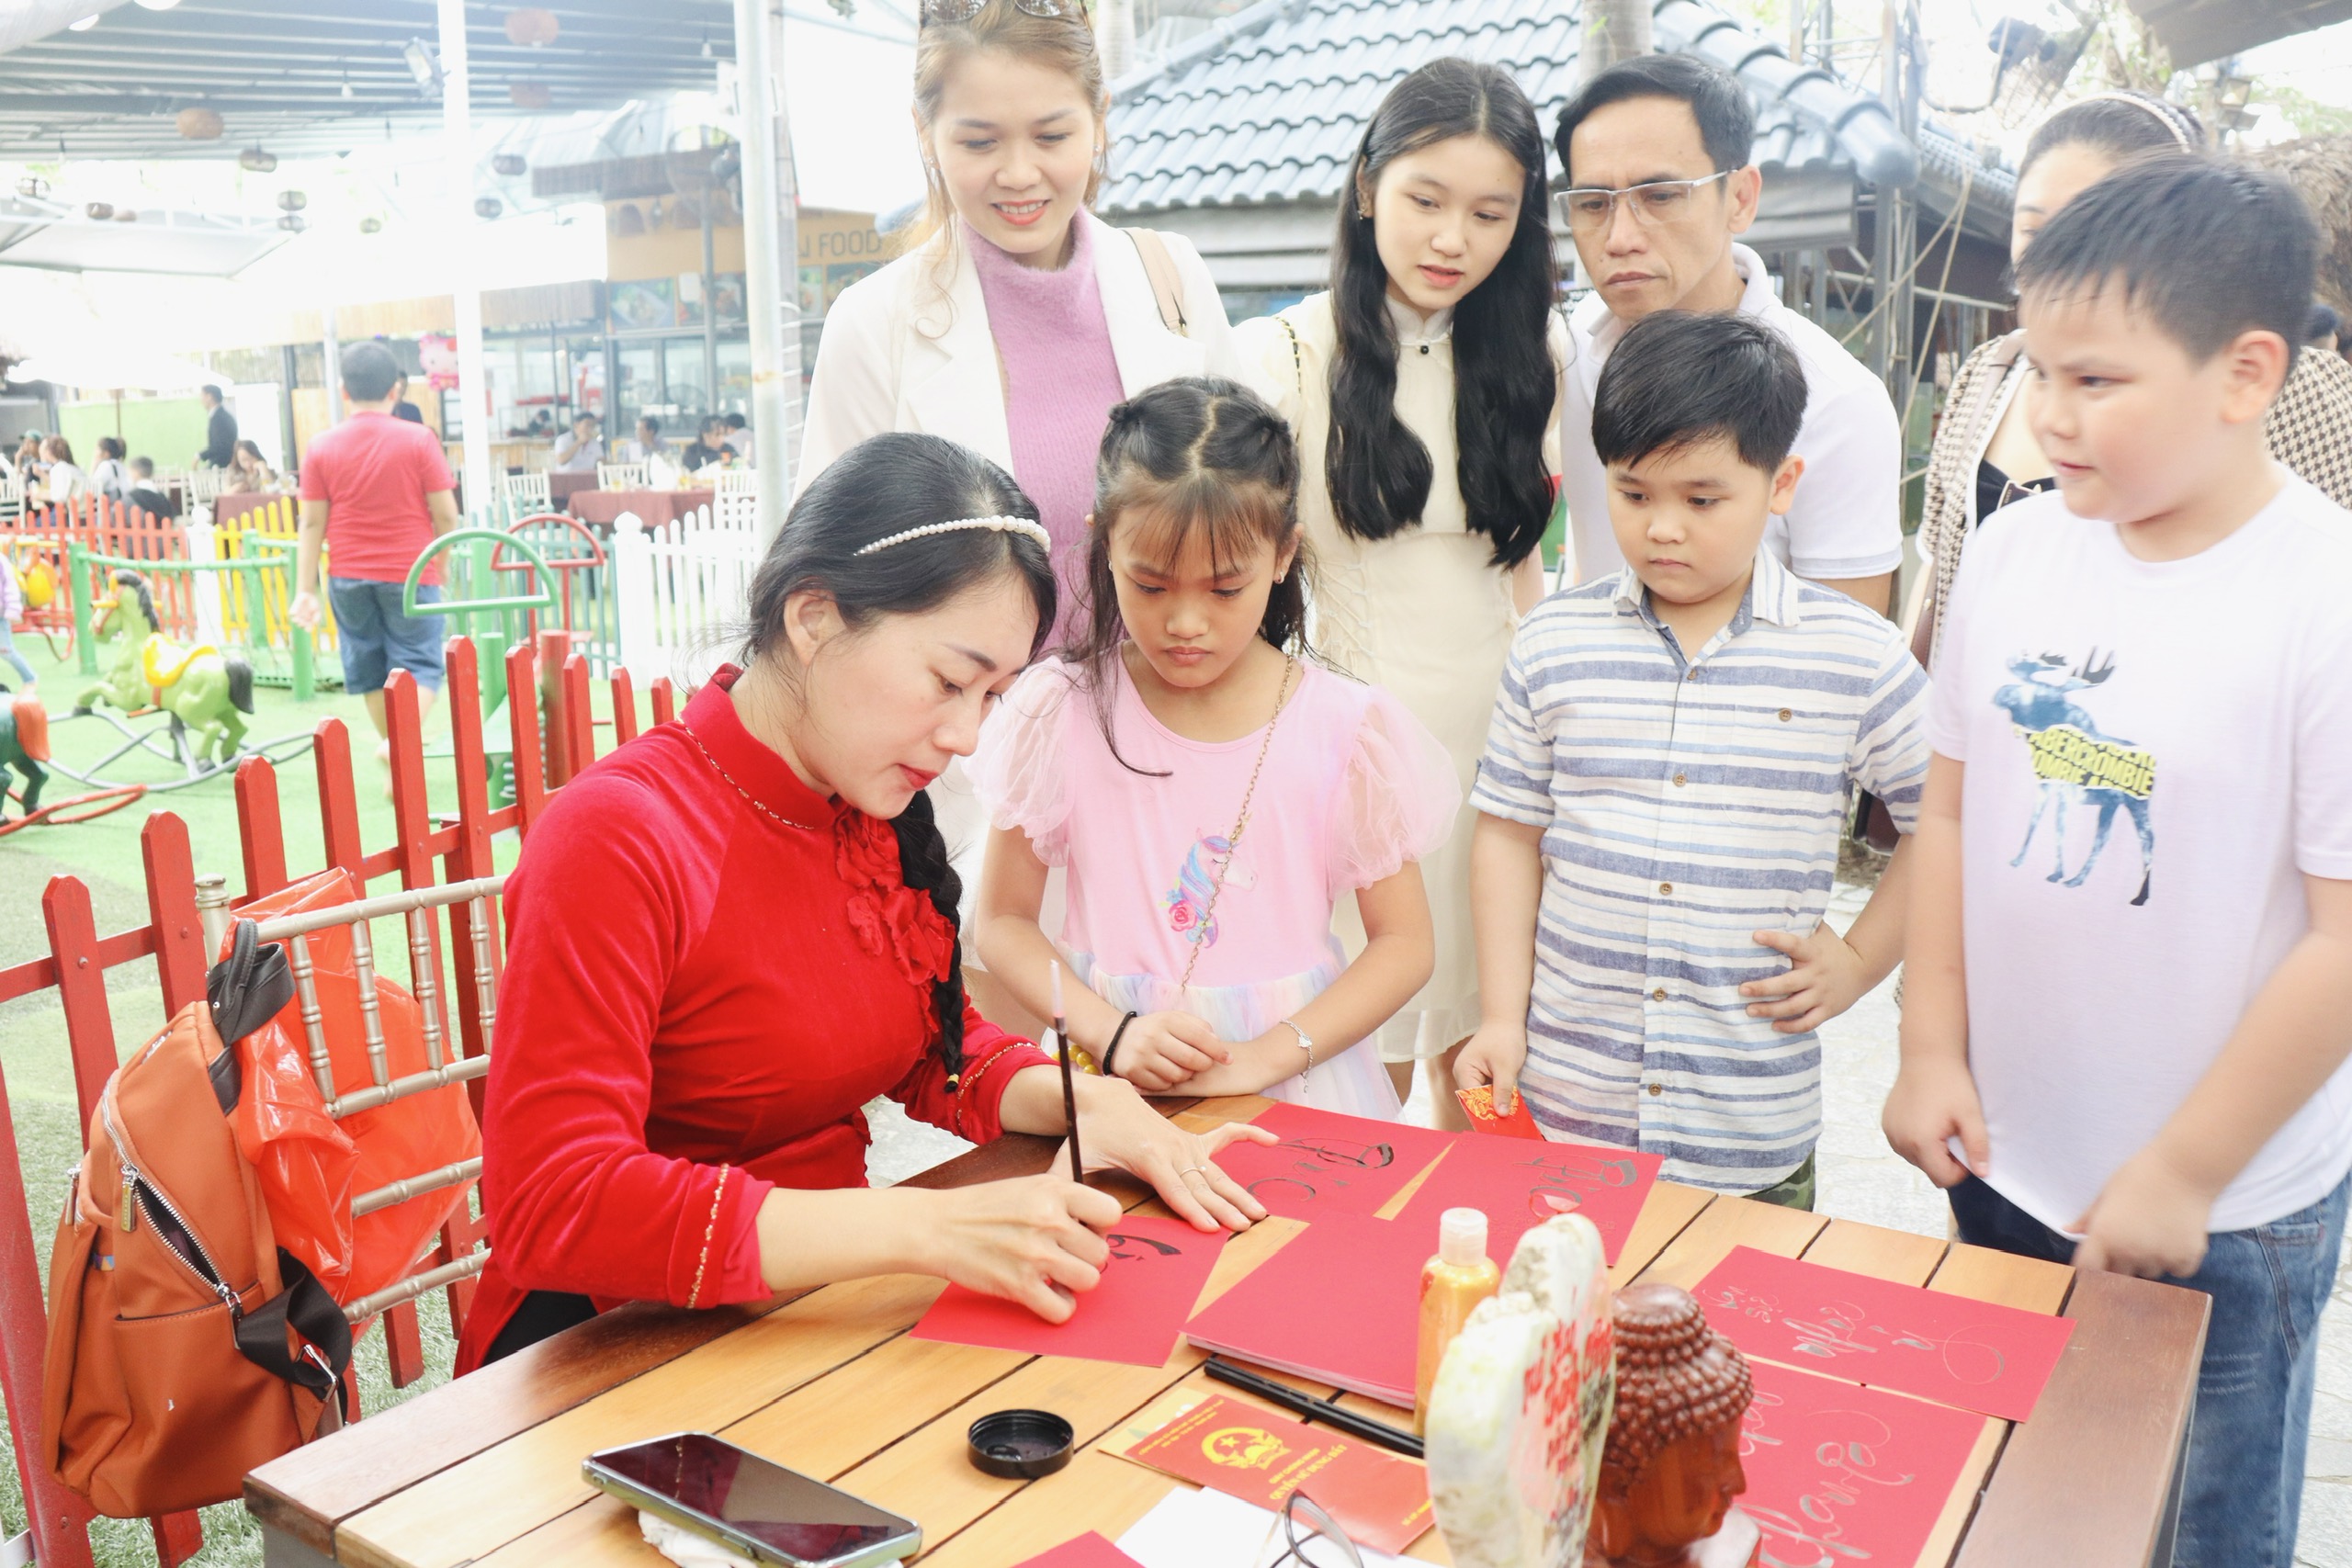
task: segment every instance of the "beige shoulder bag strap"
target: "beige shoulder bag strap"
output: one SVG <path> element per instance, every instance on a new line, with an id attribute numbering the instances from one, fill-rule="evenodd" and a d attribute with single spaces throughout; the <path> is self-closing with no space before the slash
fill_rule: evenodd
<path id="1" fill-rule="evenodd" d="M 1163 323 L 1171 333 L 1189 338 L 1189 323 L 1183 309 L 1182 281 L 1172 256 L 1161 233 L 1148 229 L 1129 229 L 1125 231 L 1133 242 L 1154 294 Z"/>

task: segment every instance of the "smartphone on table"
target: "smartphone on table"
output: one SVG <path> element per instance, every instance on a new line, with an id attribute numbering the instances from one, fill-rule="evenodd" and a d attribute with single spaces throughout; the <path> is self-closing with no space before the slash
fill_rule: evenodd
<path id="1" fill-rule="evenodd" d="M 922 1546 L 920 1526 L 816 1479 L 782 1467 L 709 1434 L 689 1431 L 598 1452 L 583 1461 L 582 1475 L 591 1484 L 634 1506 L 719 1542 L 741 1556 L 784 1568 L 868 1568 L 910 1557 Z"/>

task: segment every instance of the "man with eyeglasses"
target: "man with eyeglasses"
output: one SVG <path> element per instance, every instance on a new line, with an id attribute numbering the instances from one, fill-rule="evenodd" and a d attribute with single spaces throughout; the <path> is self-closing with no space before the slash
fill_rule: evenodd
<path id="1" fill-rule="evenodd" d="M 1893 574 L 1900 563 L 1900 438 L 1895 412 L 1882 383 L 1830 334 L 1781 302 L 1758 253 L 1734 241 L 1757 217 L 1762 175 L 1748 160 L 1756 122 L 1746 92 L 1729 73 L 1686 55 L 1655 54 L 1620 62 L 1597 74 L 1565 107 L 1554 140 L 1570 186 L 1556 198 L 1593 290 L 1570 317 L 1576 349 L 1564 400 L 1562 462 L 1577 581 L 1591 581 L 1625 565 L 1611 529 L 1606 475 L 1589 439 L 1594 391 L 1610 351 L 1632 323 L 1657 310 L 1736 311 L 1769 322 L 1789 341 L 1805 372 L 1809 398 L 1794 451 L 1805 464 L 1793 505 L 1768 529 L 1763 544 L 1795 572 L 1886 614 Z"/>

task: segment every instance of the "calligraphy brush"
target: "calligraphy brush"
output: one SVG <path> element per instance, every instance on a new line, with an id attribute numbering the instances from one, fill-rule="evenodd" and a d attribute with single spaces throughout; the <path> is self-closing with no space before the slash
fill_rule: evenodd
<path id="1" fill-rule="evenodd" d="M 1073 1070 L 1065 1019 L 1061 965 L 1054 960 L 1050 964 L 1052 1026 L 1057 1043 L 1068 1132 L 1072 1180 L 1083 1184 L 1084 1177 L 1075 1102 Z"/>

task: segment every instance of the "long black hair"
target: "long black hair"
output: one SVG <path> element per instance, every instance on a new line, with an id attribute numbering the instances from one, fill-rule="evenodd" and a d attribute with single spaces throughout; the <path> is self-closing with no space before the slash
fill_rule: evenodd
<path id="1" fill-rule="evenodd" d="M 1137 541 L 1148 553 L 1171 563 L 1195 536 L 1205 538 L 1213 560 L 1221 565 L 1266 543 L 1278 552 L 1300 540 L 1296 500 L 1299 469 L 1295 446 L 1282 417 L 1247 388 L 1223 378 L 1193 376 L 1161 383 L 1113 408 L 1098 454 L 1093 525 L 1090 532 L 1083 623 L 1068 654 L 1091 687 L 1099 724 L 1121 764 L 1141 773 L 1119 753 L 1112 722 L 1112 665 L 1125 637 L 1110 557 L 1111 534 L 1124 524 L 1150 529 L 1150 538 Z M 1284 577 L 1272 586 L 1258 635 L 1277 649 L 1305 653 L 1306 562 L 1302 552 Z"/>
<path id="2" fill-rule="evenodd" d="M 1453 335 L 1458 479 L 1470 529 L 1490 536 L 1496 566 L 1515 566 L 1537 547 L 1553 510 L 1542 448 L 1557 391 L 1546 323 L 1555 291 L 1556 265 L 1547 216 L 1544 141 L 1535 110 L 1513 79 L 1498 67 L 1448 58 L 1422 66 L 1391 90 L 1369 123 L 1342 194 L 1332 258 L 1331 290 L 1339 346 L 1329 372 L 1330 423 L 1325 465 L 1329 498 L 1341 528 L 1360 538 L 1386 538 L 1419 522 L 1434 479 L 1431 455 L 1396 413 L 1397 339 L 1386 305 L 1389 277 L 1378 254 L 1369 200 L 1383 171 L 1395 158 L 1456 136 L 1489 138 L 1521 164 L 1524 177 L 1517 226 L 1497 270 L 1455 307 Z"/>
<path id="3" fill-rule="evenodd" d="M 866 556 L 858 551 L 887 536 L 948 520 L 1001 515 L 1037 520 L 1039 511 L 1008 474 L 982 456 L 935 435 L 892 432 L 867 439 L 842 455 L 802 493 L 753 576 L 743 649 L 745 660 L 774 652 L 787 670 L 786 605 L 793 593 L 812 589 L 830 596 L 846 626 L 855 631 L 884 616 L 928 613 L 999 573 L 1012 573 L 1025 589 L 1037 619 L 1030 652 L 1034 658 L 1056 618 L 1056 590 L 1047 551 L 1026 535 L 982 529 L 963 530 L 909 540 Z M 919 791 L 892 824 L 906 886 L 925 893 L 956 934 L 946 976 L 933 988 L 939 1052 L 951 1077 L 962 1071 L 964 1001 L 958 904 L 963 891 L 927 794 Z"/>

